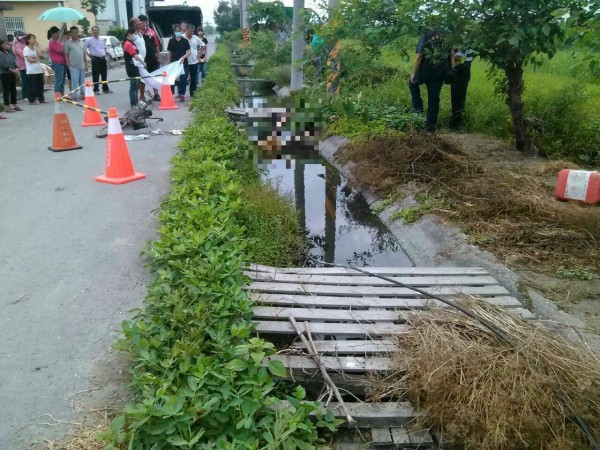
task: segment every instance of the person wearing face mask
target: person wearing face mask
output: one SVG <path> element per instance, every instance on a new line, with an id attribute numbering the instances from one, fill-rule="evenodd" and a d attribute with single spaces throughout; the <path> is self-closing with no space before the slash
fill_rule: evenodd
<path id="1" fill-rule="evenodd" d="M 189 73 L 188 58 L 191 54 L 191 49 L 189 41 L 183 38 L 183 34 L 180 25 L 175 25 L 174 30 L 174 37 L 169 40 L 167 50 L 169 54 L 169 62 L 173 62 L 177 60 L 181 61 L 184 66 L 184 72 L 176 83 L 177 85 L 180 103 L 185 101 L 185 94 L 187 83 L 187 78 Z M 171 90 L 174 94 L 175 85 L 171 85 Z"/>

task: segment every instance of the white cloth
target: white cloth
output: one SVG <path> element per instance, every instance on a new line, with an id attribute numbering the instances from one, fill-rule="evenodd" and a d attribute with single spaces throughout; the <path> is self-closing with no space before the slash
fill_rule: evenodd
<path id="1" fill-rule="evenodd" d="M 162 67 L 151 73 L 149 73 L 143 66 L 139 69 L 141 78 L 152 75 L 162 75 L 163 72 L 167 72 L 167 78 L 170 85 L 174 85 L 176 82 L 184 72 L 184 67 L 182 62 L 178 60 L 166 66 Z M 162 77 L 154 77 L 150 78 L 142 79 L 142 81 L 147 87 L 155 89 L 161 89 L 162 81 Z"/>
<path id="2" fill-rule="evenodd" d="M 33 57 L 38 57 L 36 50 L 32 50 L 26 46 L 23 51 L 23 55 L 25 60 L 26 70 L 26 74 L 43 74 L 44 72 L 43 68 L 40 62 L 30 63 L 27 59 L 28 56 Z"/>
<path id="3" fill-rule="evenodd" d="M 196 64 L 199 62 L 198 55 L 201 50 L 205 45 L 204 43 L 198 36 L 194 35 L 190 38 L 184 35 L 187 40 L 189 41 L 191 50 L 191 54 L 188 58 L 188 64 Z"/>

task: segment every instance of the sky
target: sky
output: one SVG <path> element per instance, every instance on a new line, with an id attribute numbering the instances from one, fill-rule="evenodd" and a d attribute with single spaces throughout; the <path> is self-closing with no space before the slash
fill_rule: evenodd
<path id="1" fill-rule="evenodd" d="M 204 23 L 209 22 L 214 25 L 214 12 L 219 4 L 219 0 L 187 0 L 188 6 L 199 6 L 202 10 Z M 163 2 L 156 2 L 155 6 L 179 5 L 183 4 L 184 0 L 166 0 Z M 322 3 L 315 0 L 305 0 L 305 7 L 312 8 L 318 11 L 318 3 Z M 293 6 L 293 0 L 283 0 L 284 6 Z"/>

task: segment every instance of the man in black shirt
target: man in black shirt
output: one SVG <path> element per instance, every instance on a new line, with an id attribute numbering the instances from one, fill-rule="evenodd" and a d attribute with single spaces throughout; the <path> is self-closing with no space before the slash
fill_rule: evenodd
<path id="1" fill-rule="evenodd" d="M 184 64 L 184 72 L 176 83 L 178 88 L 178 93 L 180 102 L 184 102 L 187 83 L 187 78 L 189 73 L 188 58 L 191 54 L 191 50 L 189 41 L 183 38 L 183 34 L 179 25 L 175 25 L 174 30 L 174 37 L 169 40 L 167 50 L 169 54 L 169 61 L 172 62 L 179 60 Z M 174 84 L 171 89 L 174 94 Z"/>
<path id="2" fill-rule="evenodd" d="M 409 81 L 409 88 L 412 98 L 413 110 L 417 112 L 423 112 L 423 102 L 420 92 L 420 84 L 426 84 L 428 97 L 427 115 L 425 129 L 431 132 L 435 131 L 439 112 L 440 95 L 448 70 L 454 66 L 454 53 L 448 42 L 444 33 L 438 30 L 430 30 L 421 36 L 416 51 L 416 58 L 412 74 Z"/>

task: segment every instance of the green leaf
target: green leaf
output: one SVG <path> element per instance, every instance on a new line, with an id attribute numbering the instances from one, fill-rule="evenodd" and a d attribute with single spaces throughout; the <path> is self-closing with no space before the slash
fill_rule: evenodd
<path id="1" fill-rule="evenodd" d="M 167 442 L 175 446 L 189 446 L 189 442 L 181 437 L 179 436 L 171 436 L 167 438 Z"/>
<path id="2" fill-rule="evenodd" d="M 235 371 L 241 371 L 247 368 L 247 363 L 244 361 L 239 359 L 235 359 L 225 364 L 225 368 Z"/>
<path id="3" fill-rule="evenodd" d="M 284 378 L 287 377 L 287 371 L 282 361 L 276 360 L 270 360 L 268 366 L 269 370 L 273 375 Z"/>

